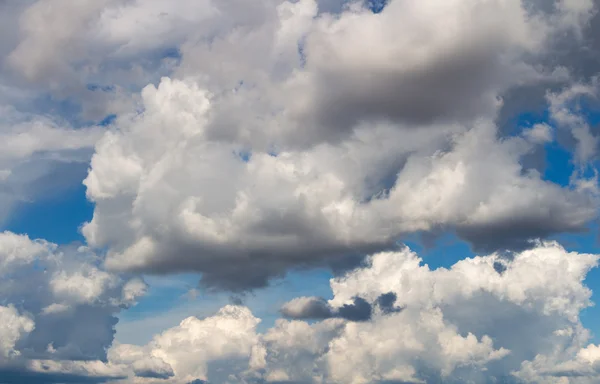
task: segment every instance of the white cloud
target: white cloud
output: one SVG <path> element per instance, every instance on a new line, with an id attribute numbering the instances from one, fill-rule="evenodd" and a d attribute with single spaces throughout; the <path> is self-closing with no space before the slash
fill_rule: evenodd
<path id="1" fill-rule="evenodd" d="M 19 235 L 5 231 L 0 235 L 2 239 L 0 242 L 0 273 L 5 273 L 10 272 L 14 269 L 30 264 L 39 256 L 44 256 L 53 250 L 56 246 L 43 240 L 31 241 L 26 235 Z"/>
<path id="2" fill-rule="evenodd" d="M 579 228 L 597 215 L 597 192 L 595 187 L 585 188 L 575 185 L 564 188 L 543 180 L 538 172 L 523 170 L 520 159 L 536 147 L 528 130 L 523 137 L 497 139 L 495 124 L 485 120 L 478 121 L 469 129 L 456 125 L 439 125 L 423 130 L 385 125 L 365 127 L 339 144 L 323 144 L 304 150 L 286 150 L 274 155 L 255 149 L 246 161 L 238 155 L 245 148 L 238 144 L 210 139 L 207 135 L 207 119 L 211 106 L 210 96 L 193 82 L 164 79 L 158 87 L 149 86 L 143 92 L 145 112 L 120 118 L 118 131 L 107 133 L 97 146 L 86 183 L 89 198 L 96 203 L 95 218 L 82 229 L 86 238 L 93 247 L 111 246 L 107 260 L 108 267 L 125 270 L 166 271 L 196 270 L 204 273 L 206 284 L 236 289 L 264 285 L 269 277 L 276 276 L 297 265 L 321 265 L 350 252 L 387 247 L 403 234 L 438 228 L 452 228 L 480 248 L 522 247 L 527 239 Z"/>
<path id="3" fill-rule="evenodd" d="M 0 368 L 0 377 L 7 369 L 20 370 L 38 360 L 95 360 L 105 358 L 106 350 L 112 343 L 114 334 L 113 328 L 117 320 L 114 316 L 121 308 L 133 305 L 137 297 L 145 292 L 145 284 L 138 278 L 127 280 L 125 276 L 120 277 L 101 270 L 99 258 L 84 247 L 75 249 L 39 240 L 31 240 L 26 236 L 5 232 L 0 234 L 0 318 L 0 355 L 11 360 Z"/>
<path id="4" fill-rule="evenodd" d="M 26 316 L 21 315 L 13 306 L 0 306 L 0 333 L 0 367 L 5 360 L 19 355 L 19 351 L 15 350 L 15 344 L 19 339 L 34 329 L 35 325 L 33 320 Z"/>
<path id="5" fill-rule="evenodd" d="M 334 296 L 328 303 L 335 309 L 360 296 L 375 308 L 380 295 L 392 292 L 396 295 L 395 305 L 402 310 L 387 313 L 373 309 L 371 320 L 355 322 L 338 318 L 309 323 L 304 321 L 280 319 L 263 334 L 256 334 L 257 319 L 244 307 L 226 306 L 213 316 L 202 319 L 191 317 L 158 335 L 146 346 L 116 345 L 109 352 L 109 367 L 128 367 L 129 380 L 152 382 L 151 377 L 163 377 L 170 383 L 185 383 L 201 379 L 213 383 L 235 383 L 277 382 L 353 384 L 396 381 L 420 383 L 431 382 L 457 383 L 502 381 L 516 384 L 519 379 L 532 383 L 555 382 L 592 383 L 598 378 L 598 346 L 588 344 L 589 333 L 580 323 L 579 312 L 590 305 L 591 291 L 582 283 L 589 270 L 598 265 L 599 255 L 569 253 L 555 243 L 540 243 L 533 249 L 513 254 L 511 258 L 499 254 L 463 259 L 450 268 L 430 269 L 419 257 L 408 249 L 371 255 L 366 265 L 330 281 Z"/>
<path id="6" fill-rule="evenodd" d="M 219 366 L 211 374 L 221 378 L 219 382 L 224 382 L 230 374 L 235 374 L 245 370 L 243 361 L 247 362 L 253 348 L 258 342 L 258 336 L 255 329 L 260 320 L 254 317 L 246 307 L 226 306 L 213 316 L 202 319 L 191 317 L 184 320 L 177 326 L 169 329 L 154 337 L 150 343 L 143 347 L 121 344 L 114 347 L 109 351 L 109 360 L 111 364 L 133 364 L 133 368 L 137 377 L 145 375 L 140 372 L 145 372 L 147 376 L 153 377 L 163 376 L 167 378 L 173 375 L 176 382 L 190 382 L 197 379 L 206 380 L 211 366 Z M 237 362 L 241 359 L 242 363 Z"/>

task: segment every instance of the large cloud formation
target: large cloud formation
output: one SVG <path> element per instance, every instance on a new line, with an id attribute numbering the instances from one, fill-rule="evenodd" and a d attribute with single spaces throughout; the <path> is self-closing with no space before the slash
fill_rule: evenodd
<path id="1" fill-rule="evenodd" d="M 235 290 L 257 287 L 295 267 L 335 265 L 347 268 L 349 255 L 388 248 L 406 233 L 452 230 L 479 250 L 524 249 L 529 239 L 580 229 L 597 216 L 597 184 L 589 172 L 577 172 L 566 187 L 544 180 L 540 167 L 527 165 L 555 140 L 575 152 L 578 169 L 585 169 L 597 159 L 598 134 L 576 107 L 582 98 L 593 99 L 599 83 L 593 79 L 595 32 L 599 23 L 595 3 L 589 0 L 523 1 L 438 0 L 373 2 L 304 0 L 298 1 L 262 0 L 249 5 L 242 1 L 85 1 L 41 0 L 1 5 L 14 29 L 1 40 L 5 64 L 0 80 L 6 90 L 23 89 L 21 97 L 3 96 L 23 110 L 34 104 L 32 94 L 43 91 L 52 100 L 76 100 L 77 123 L 111 116 L 109 132 L 98 142 L 86 183 L 88 196 L 96 205 L 94 219 L 83 228 L 91 247 L 110 247 L 106 266 L 118 270 L 164 273 L 191 269 L 202 273 L 204 285 Z M 84 149 L 97 140 L 97 129 L 49 129 L 50 143 L 8 164 L 0 175 L 10 179 L 9 188 L 21 187 L 12 197 L 36 188 L 17 166 L 47 150 Z M 531 90 L 551 90 L 538 100 L 551 115 L 550 124 L 507 136 L 504 124 L 518 96 Z M 56 146 L 65 135 L 70 146 Z M 48 21 L 44 30 L 36 27 L 42 19 Z"/>
<path id="2" fill-rule="evenodd" d="M 351 384 L 374 383 L 474 383 L 495 382 L 518 383 L 595 383 L 600 379 L 598 346 L 588 344 L 589 334 L 579 320 L 579 313 L 590 304 L 591 292 L 582 282 L 589 270 L 597 266 L 600 255 L 568 253 L 559 244 L 539 243 L 533 248 L 513 255 L 510 261 L 501 253 L 465 259 L 448 268 L 431 269 L 410 249 L 372 254 L 365 265 L 330 281 L 334 298 L 325 304 L 335 312 L 355 303 L 358 296 L 373 307 L 372 317 L 365 321 L 354 321 L 338 317 L 311 322 L 281 319 L 263 334 L 257 334 L 256 327 L 260 321 L 245 307 L 228 305 L 212 316 L 202 319 L 191 317 L 156 336 L 145 346 L 119 344 L 111 348 L 105 369 L 130 375 L 124 382 L 155 383 L 328 383 Z M 387 311 L 380 306 L 382 295 L 393 296 L 395 311 Z M 292 302 L 298 317 L 312 317 L 315 312 L 303 312 Z"/>
<path id="3" fill-rule="evenodd" d="M 292 266 L 317 265 L 350 253 L 389 246 L 403 234 L 442 227 L 450 228 L 482 248 L 493 249 L 518 245 L 531 238 L 580 228 L 597 215 L 598 194 L 594 183 L 577 177 L 568 188 L 543 180 L 536 170 L 525 171 L 520 164 L 521 158 L 532 151 L 547 139 L 549 127 L 537 127 L 517 137 L 497 139 L 495 126 L 491 120 L 477 120 L 470 128 L 454 125 L 440 125 L 424 131 L 388 125 L 373 126 L 360 130 L 338 145 L 324 143 L 306 150 L 283 150 L 275 154 L 258 151 L 249 152 L 239 144 L 209 140 L 206 133 L 207 113 L 210 103 L 204 91 L 183 82 L 164 79 L 158 88 L 148 87 L 143 92 L 144 114 L 122 117 L 118 130 L 108 133 L 98 144 L 87 180 L 88 195 L 96 204 L 94 219 L 83 228 L 87 239 L 92 246 L 111 246 L 107 261 L 110 268 L 166 272 L 194 269 L 205 273 L 205 283 L 234 288 L 231 284 L 258 286 Z"/>
<path id="4" fill-rule="evenodd" d="M 514 1 L 391 2 L 378 14 L 357 3 L 349 3 L 340 14 L 320 13 L 316 1 L 304 0 L 292 3 L 263 2 L 246 14 L 226 1 L 205 17 L 235 24 L 235 29 L 218 29 L 209 22 L 181 46 L 181 62 L 173 76 L 143 89 L 136 112 L 120 114 L 111 130 L 98 142 L 86 183 L 89 198 L 96 204 L 94 219 L 82 229 L 92 247 L 110 247 L 106 265 L 118 270 L 164 273 L 193 269 L 202 273 L 204 285 L 235 290 L 257 287 L 295 267 L 341 264 L 346 256 L 389 247 L 405 233 L 452 230 L 481 250 L 522 249 L 529 239 L 582 228 L 597 215 L 598 198 L 597 183 L 585 172 L 574 174 L 568 187 L 547 182 L 536 169 L 524 167 L 524 159 L 554 140 L 553 128 L 576 124 L 570 130 L 577 143 L 577 158 L 582 169 L 596 157 L 596 135 L 579 121 L 576 100 L 583 86 L 594 90 L 598 81 L 549 94 L 547 103 L 555 124 L 536 126 L 510 137 L 503 137 L 496 123 L 503 93 L 516 87 L 570 78 L 565 67 L 539 64 L 565 33 L 577 40 L 595 11 L 591 2 L 558 2 L 549 9 L 534 3 Z"/>
<path id="5" fill-rule="evenodd" d="M 600 347 L 591 344 L 578 314 L 592 302 L 582 279 L 599 262 L 596 255 L 570 253 L 557 244 L 540 240 L 558 233 L 582 231 L 597 218 L 600 199 L 597 174 L 600 133 L 597 118 L 600 89 L 600 6 L 596 0 L 255 0 L 27 0 L 0 2 L 0 225 L 8 221 L 20 204 L 52 196 L 84 180 L 88 198 L 94 205 L 94 217 L 81 227 L 86 246 L 58 245 L 7 232 L 0 234 L 0 383 L 122 382 L 127 383 L 280 383 L 597 383 L 600 379 Z M 208 318 L 189 318 L 157 335 L 146 345 L 112 344 L 117 313 L 146 292 L 145 282 L 131 274 L 198 272 L 204 287 L 238 292 L 261 287 L 292 269 L 331 267 L 338 276 L 331 281 L 333 300 L 301 296 L 281 307 L 282 319 L 264 333 L 256 332 L 260 321 L 248 308 L 231 304 Z M 469 242 L 483 256 L 462 260 L 449 269 L 429 269 L 417 255 L 397 244 L 410 234 L 433 235 L 450 232 Z M 546 151 L 558 148 L 566 153 L 564 181 L 545 174 Z"/>

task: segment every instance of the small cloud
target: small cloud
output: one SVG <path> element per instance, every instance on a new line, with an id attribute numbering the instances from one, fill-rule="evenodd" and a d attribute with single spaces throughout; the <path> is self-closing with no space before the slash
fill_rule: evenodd
<path id="1" fill-rule="evenodd" d="M 68 312 L 72 308 L 68 305 L 60 303 L 54 303 L 42 309 L 42 314 L 45 315 L 62 314 Z"/>

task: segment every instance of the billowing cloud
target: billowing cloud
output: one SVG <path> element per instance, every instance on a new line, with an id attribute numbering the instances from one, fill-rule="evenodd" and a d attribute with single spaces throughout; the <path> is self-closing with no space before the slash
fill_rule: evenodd
<path id="1" fill-rule="evenodd" d="M 597 216 L 597 182 L 577 176 L 568 187 L 554 185 L 524 164 L 554 138 L 554 125 L 565 125 L 558 115 L 586 120 L 551 91 L 547 99 L 554 116 L 553 126 L 506 138 L 495 122 L 504 109 L 502 98 L 514 88 L 568 83 L 574 76 L 567 61 L 548 61 L 565 37 L 586 47 L 597 19 L 592 1 L 452 1 L 448 2 L 396 0 L 377 4 L 359 1 L 261 0 L 251 6 L 239 1 L 135 1 L 107 0 L 74 4 L 61 0 L 38 0 L 4 8 L 16 15 L 2 47 L 7 75 L 0 78 L 8 90 L 42 91 L 57 100 L 73 100 L 78 120 L 117 116 L 98 145 L 85 185 L 96 208 L 93 220 L 83 229 L 87 240 L 94 247 L 110 247 L 107 266 L 121 270 L 165 273 L 190 269 L 202 273 L 205 285 L 236 290 L 257 287 L 295 267 L 345 264 L 348 256 L 391 247 L 402 235 L 418 231 L 451 230 L 481 250 L 524 249 L 529 239 L 567 231 L 578 231 Z M 26 150 L 33 154 L 50 153 L 55 157 L 95 142 L 98 130 L 63 130 L 52 127 L 6 137 L 11 151 Z M 39 162 L 16 173 L 21 163 L 0 168 L 0 180 L 7 180 L 7 207 L 27 198 L 27 189 L 41 179 L 39 190 L 68 172 L 62 167 L 39 171 L 41 176 L 23 181 L 48 164 Z M 577 158 L 588 163 L 596 135 L 585 123 L 569 130 L 578 136 Z M 26 109 L 32 97 L 10 97 L 7 101 Z M 81 166 L 68 170 L 79 178 Z M 44 29 L 36 28 L 40 20 L 48 20 Z M 38 135 L 45 140 L 27 140 L 28 135 Z"/>
<path id="2" fill-rule="evenodd" d="M 104 271 L 100 266 L 100 259 L 86 248 L 60 247 L 42 240 L 31 240 L 26 236 L 5 232 L 0 234 L 0 323 L 0 377 L 11 372 L 52 373 L 53 360 L 96 361 L 106 359 L 106 350 L 112 344 L 116 320 L 115 313 L 135 303 L 136 298 L 144 294 L 146 286 L 139 278 L 127 280 Z M 58 373 L 89 375 L 82 367 L 78 373 L 73 370 Z M 112 376 L 98 372 L 99 376 Z"/>
<path id="3" fill-rule="evenodd" d="M 358 297 L 375 308 L 370 319 L 358 322 L 338 316 L 311 323 L 298 320 L 280 320 L 263 334 L 258 334 L 255 328 L 259 321 L 244 306 L 226 306 L 213 316 L 202 319 L 192 317 L 158 335 L 146 346 L 116 345 L 109 351 L 109 366 L 132 365 L 131 377 L 162 377 L 169 383 L 207 382 L 214 383 L 261 383 L 270 382 L 355 384 L 396 382 L 425 383 L 503 382 L 512 383 L 593 383 L 600 377 L 598 347 L 588 343 L 589 333 L 579 321 L 579 313 L 590 304 L 591 292 L 582 282 L 589 270 L 598 265 L 599 255 L 569 253 L 556 243 L 538 243 L 535 248 L 515 254 L 509 263 L 499 254 L 463 259 L 449 268 L 430 269 L 417 255 L 408 249 L 371 255 L 366 265 L 330 281 L 334 297 L 320 306 L 341 312 L 345 306 L 354 305 Z M 285 305 L 288 313 L 312 306 L 317 299 L 299 298 Z M 391 299 L 402 311 L 386 311 L 376 305 Z M 499 274 L 494 266 L 500 260 L 506 264 L 505 272 Z"/>
<path id="4" fill-rule="evenodd" d="M 599 217 L 600 197 L 597 172 L 600 137 L 597 124 L 600 11 L 594 0 L 288 0 L 40 0 L 0 1 L 0 224 L 5 223 L 19 203 L 50 197 L 84 180 L 88 199 L 95 205 L 93 218 L 80 227 L 87 243 L 82 247 L 59 245 L 8 232 L 0 233 L 0 382 L 216 383 L 452 383 L 479 382 L 590 384 L 600 381 L 600 354 L 578 316 L 590 304 L 591 291 L 582 283 L 599 256 L 573 253 L 542 239 L 556 234 L 581 231 Z M 282 318 L 263 333 L 256 331 L 260 320 L 239 301 L 206 318 L 191 317 L 153 337 L 147 345 L 112 344 L 117 312 L 132 306 L 148 287 L 140 275 L 191 272 L 201 275 L 201 287 L 241 292 L 261 287 L 292 270 L 320 267 L 335 269 L 331 301 L 315 296 L 298 297 L 281 307 Z M 414 253 L 398 244 L 411 234 L 453 233 L 487 256 L 467 258 L 448 268 L 431 269 Z M 568 168 L 561 183 L 544 172 L 547 150 L 564 149 Z"/>
<path id="5" fill-rule="evenodd" d="M 287 303 L 281 308 L 281 312 L 284 317 L 295 319 L 324 319 L 337 317 L 352 321 L 366 321 L 370 320 L 375 308 L 377 308 L 384 313 L 400 312 L 402 308 L 395 305 L 397 298 L 395 292 L 388 292 L 379 296 L 373 304 L 358 296 L 354 297 L 350 303 L 346 303 L 339 308 L 332 308 L 324 299 L 317 297 L 299 297 Z"/>
<path id="6" fill-rule="evenodd" d="M 86 183 L 89 198 L 96 203 L 95 218 L 82 229 L 90 245 L 96 247 L 111 246 L 106 263 L 111 269 L 172 272 L 192 269 L 203 273 L 204 284 L 232 289 L 262 286 L 270 277 L 282 274 L 289 268 L 308 265 L 326 265 L 347 255 L 390 246 L 403 234 L 440 228 L 453 229 L 480 248 L 522 247 L 528 239 L 559 232 L 577 230 L 596 216 L 598 194 L 594 183 L 576 177 L 571 186 L 563 187 L 543 180 L 538 172 L 523 170 L 519 160 L 540 144 L 528 130 L 522 136 L 498 140 L 493 122 L 480 120 L 469 129 L 454 125 L 442 125 L 423 131 L 384 125 L 366 127 L 338 145 L 324 143 L 307 150 L 287 150 L 275 154 L 254 150 L 250 152 L 238 144 L 208 139 L 205 129 L 211 104 L 210 97 L 194 83 L 164 79 L 158 88 L 150 86 L 143 90 L 144 113 L 122 117 L 118 122 L 119 130 L 108 132 L 98 144 Z"/>
<path id="7" fill-rule="evenodd" d="M 166 273 L 193 269 L 203 274 L 204 285 L 235 290 L 262 286 L 294 267 L 341 265 L 348 256 L 391 247 L 402 235 L 419 231 L 452 230 L 479 250 L 524 249 L 530 239 L 561 232 L 578 231 L 597 216 L 597 182 L 586 173 L 578 174 L 567 187 L 545 181 L 539 171 L 522 165 L 554 138 L 551 125 L 542 125 L 505 138 L 495 124 L 505 92 L 516 86 L 570 78 L 561 65 L 537 64 L 561 35 L 584 31 L 594 12 L 593 3 L 559 2 L 549 9 L 535 2 L 473 1 L 451 3 L 392 1 L 378 14 L 353 1 L 337 15 L 319 12 L 318 2 L 305 0 L 293 3 L 263 1 L 250 12 L 235 2 L 214 3 L 203 13 L 207 22 L 181 45 L 181 61 L 172 75 L 142 89 L 140 104 L 134 113 L 121 113 L 110 130 L 97 145 L 85 186 L 96 208 L 93 220 L 83 230 L 89 245 L 110 248 L 106 266 L 118 270 Z M 556 100 L 548 96 L 555 122 L 560 125 Z M 561 114 L 586 119 L 567 105 Z"/>

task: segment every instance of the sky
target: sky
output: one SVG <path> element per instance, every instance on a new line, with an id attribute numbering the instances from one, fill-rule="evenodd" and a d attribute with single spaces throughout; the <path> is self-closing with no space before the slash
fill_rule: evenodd
<path id="1" fill-rule="evenodd" d="M 119 384 L 385 384 L 418 383 L 595 384 L 600 382 L 600 275 L 600 2 L 593 0 L 145 0 L 0 0 L 0 384 L 114 383 Z"/>

